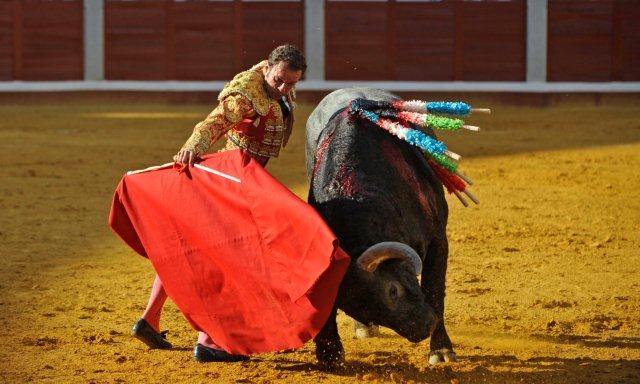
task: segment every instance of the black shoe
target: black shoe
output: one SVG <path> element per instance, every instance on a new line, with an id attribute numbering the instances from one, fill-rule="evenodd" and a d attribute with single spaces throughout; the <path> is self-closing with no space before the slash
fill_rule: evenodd
<path id="1" fill-rule="evenodd" d="M 172 344 L 166 340 L 166 335 L 167 331 L 163 331 L 159 333 L 154 330 L 145 319 L 141 319 L 136 322 L 133 328 L 131 334 L 136 338 L 146 344 L 149 348 L 156 349 L 168 349 L 172 348 Z"/>
<path id="2" fill-rule="evenodd" d="M 205 346 L 199 343 L 197 343 L 194 349 L 193 354 L 194 360 L 197 362 L 234 362 L 245 361 L 249 360 L 249 356 L 230 354 L 223 350 L 211 348 Z"/>

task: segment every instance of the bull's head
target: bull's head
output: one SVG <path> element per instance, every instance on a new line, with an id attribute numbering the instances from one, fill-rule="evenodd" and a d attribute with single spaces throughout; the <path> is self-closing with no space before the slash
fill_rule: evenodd
<path id="1" fill-rule="evenodd" d="M 345 292 L 348 297 L 339 305 L 351 316 L 362 323 L 375 323 L 392 329 L 402 336 L 413 342 L 419 341 L 429 337 L 438 320 L 433 309 L 425 302 L 425 298 L 416 276 L 420 274 L 422 269 L 422 261 L 415 251 L 406 244 L 395 242 L 382 242 L 372 246 L 361 254 L 345 279 L 353 280 L 342 285 L 350 292 Z"/>

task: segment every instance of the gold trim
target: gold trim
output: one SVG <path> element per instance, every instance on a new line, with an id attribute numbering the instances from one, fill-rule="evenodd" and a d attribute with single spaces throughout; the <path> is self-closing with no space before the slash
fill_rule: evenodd
<path id="1" fill-rule="evenodd" d="M 252 104 L 253 108 L 258 115 L 265 116 L 268 112 L 271 101 L 264 86 L 264 77 L 261 72 L 258 72 L 254 70 L 250 70 L 239 73 L 230 82 L 226 84 L 224 88 L 220 93 L 217 99 L 221 101 L 231 94 L 240 94 L 247 98 Z"/>

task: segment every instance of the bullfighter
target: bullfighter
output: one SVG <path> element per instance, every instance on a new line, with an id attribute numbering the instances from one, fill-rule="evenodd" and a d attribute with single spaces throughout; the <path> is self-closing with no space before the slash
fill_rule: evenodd
<path id="1" fill-rule="evenodd" d="M 192 166 L 216 142 L 225 134 L 227 139 L 223 151 L 238 149 L 253 158 L 264 167 L 271 157 L 278 157 L 281 147 L 285 147 L 292 131 L 295 102 L 295 86 L 306 70 L 306 62 L 303 53 L 295 46 L 287 44 L 276 47 L 270 54 L 268 59 L 237 75 L 224 88 L 218 96 L 219 104 L 205 119 L 196 125 L 191 135 L 179 151 L 173 158 L 174 162 L 183 166 Z M 173 345 L 166 339 L 165 332 L 160 332 L 160 319 L 163 306 L 167 298 L 167 294 L 158 275 L 156 275 L 148 304 L 142 316 L 135 324 L 132 330 L 132 335 L 152 348 L 169 349 Z M 245 356 L 228 353 L 218 346 L 212 338 L 204 332 L 200 332 L 193 354 L 195 361 L 206 362 L 218 361 L 227 362 L 245 360 Z"/>

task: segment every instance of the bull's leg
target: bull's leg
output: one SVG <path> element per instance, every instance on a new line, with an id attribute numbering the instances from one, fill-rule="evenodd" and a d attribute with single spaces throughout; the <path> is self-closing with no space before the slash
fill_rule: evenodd
<path id="1" fill-rule="evenodd" d="M 344 350 L 338 332 L 337 321 L 336 323 L 337 308 L 334 307 L 326 323 L 318 334 L 314 339 L 316 346 L 316 356 L 320 364 L 329 368 L 334 367 L 340 364 L 344 361 Z"/>
<path id="2" fill-rule="evenodd" d="M 442 238 L 434 239 L 429 246 L 422 274 L 421 282 L 423 291 L 428 304 L 432 306 L 439 320 L 431 336 L 430 345 L 429 363 L 432 364 L 449 361 L 456 361 L 456 356 L 452 344 L 445 327 L 444 316 L 445 283 L 448 255 L 448 240 L 444 234 Z"/>

